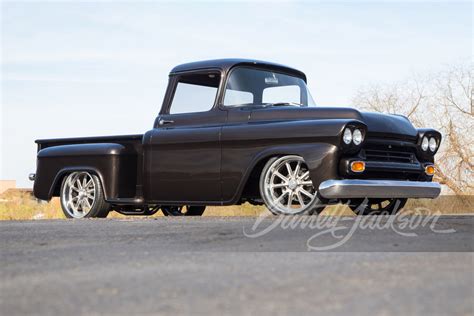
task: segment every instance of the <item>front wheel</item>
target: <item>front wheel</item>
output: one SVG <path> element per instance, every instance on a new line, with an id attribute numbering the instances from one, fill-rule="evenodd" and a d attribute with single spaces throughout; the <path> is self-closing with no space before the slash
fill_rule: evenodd
<path id="1" fill-rule="evenodd" d="M 60 195 L 61 206 L 64 214 L 68 218 L 88 218 L 99 217 L 103 218 L 107 217 L 110 209 L 110 205 L 105 200 L 102 186 L 100 180 L 96 175 L 86 172 L 73 172 L 64 178 L 61 186 Z"/>
<path id="2" fill-rule="evenodd" d="M 308 167 L 302 157 L 293 155 L 273 158 L 269 160 L 263 169 L 260 179 L 260 192 L 266 206 L 274 214 L 290 215 L 303 214 L 311 214 L 323 212 L 325 205 L 318 196 L 318 192 L 314 186 L 309 174 L 310 174 Z"/>
<path id="3" fill-rule="evenodd" d="M 349 202 L 349 207 L 358 215 L 389 215 L 398 213 L 405 205 L 408 199 L 375 199 L 371 199 L 356 199 Z"/>

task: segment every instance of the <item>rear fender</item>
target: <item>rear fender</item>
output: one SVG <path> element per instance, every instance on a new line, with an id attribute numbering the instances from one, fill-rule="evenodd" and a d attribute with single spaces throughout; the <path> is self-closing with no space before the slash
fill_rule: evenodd
<path id="1" fill-rule="evenodd" d="M 96 144 L 85 144 L 65 145 L 46 148 L 38 152 L 36 177 L 34 185 L 34 195 L 38 198 L 44 200 L 49 200 L 54 196 L 58 194 L 57 188 L 65 174 L 77 171 L 85 171 L 93 173 L 98 176 L 102 183 L 106 200 L 115 199 L 121 197 L 133 197 L 136 192 L 136 174 L 137 156 L 136 152 L 130 150 L 119 144 L 111 143 L 98 143 Z"/>

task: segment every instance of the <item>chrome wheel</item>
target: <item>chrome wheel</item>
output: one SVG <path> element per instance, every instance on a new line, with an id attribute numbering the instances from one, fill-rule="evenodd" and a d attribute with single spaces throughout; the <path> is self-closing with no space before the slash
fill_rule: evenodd
<path id="1" fill-rule="evenodd" d="M 91 174 L 87 172 L 75 172 L 67 176 L 63 185 L 61 197 L 64 210 L 73 218 L 82 218 L 88 215 L 95 203 L 97 194 L 96 185 Z"/>
<path id="2" fill-rule="evenodd" d="M 298 156 L 284 156 L 272 162 L 268 168 L 264 169 L 263 182 L 261 185 L 262 196 L 267 206 L 273 213 L 282 214 L 299 214 L 306 211 L 310 211 L 315 207 L 315 202 L 319 202 L 316 191 L 310 178 L 307 166 L 302 158 Z"/>

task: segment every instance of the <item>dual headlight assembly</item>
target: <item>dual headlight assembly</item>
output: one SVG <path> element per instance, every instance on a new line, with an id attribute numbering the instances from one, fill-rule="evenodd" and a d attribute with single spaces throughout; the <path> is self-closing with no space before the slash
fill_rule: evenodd
<path id="1" fill-rule="evenodd" d="M 346 145 L 350 145 L 352 143 L 357 146 L 361 144 L 364 138 L 364 136 L 362 130 L 358 128 L 354 128 L 346 127 L 343 133 L 343 141 Z"/>
<path id="2" fill-rule="evenodd" d="M 429 136 L 423 136 L 421 143 L 421 150 L 424 152 L 430 151 L 433 153 L 435 153 L 438 148 L 439 144 L 439 142 L 435 137 Z"/>

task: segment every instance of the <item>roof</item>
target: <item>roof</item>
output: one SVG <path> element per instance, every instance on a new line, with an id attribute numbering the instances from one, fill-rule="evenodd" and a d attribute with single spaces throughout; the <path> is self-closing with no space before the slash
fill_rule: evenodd
<path id="1" fill-rule="evenodd" d="M 171 74 L 181 72 L 203 69 L 215 68 L 223 70 L 225 72 L 238 65 L 258 66 L 259 67 L 273 69 L 282 71 L 288 73 L 294 74 L 303 78 L 306 82 L 306 77 L 304 73 L 294 68 L 279 64 L 270 62 L 248 59 L 244 59 L 230 58 L 228 59 L 221 59 L 207 60 L 188 63 L 182 64 L 175 67 L 171 70 Z"/>

